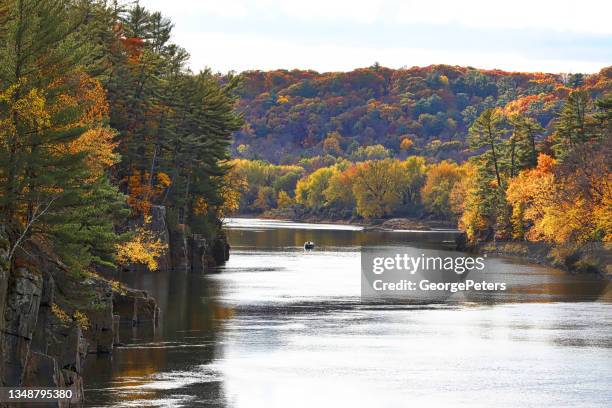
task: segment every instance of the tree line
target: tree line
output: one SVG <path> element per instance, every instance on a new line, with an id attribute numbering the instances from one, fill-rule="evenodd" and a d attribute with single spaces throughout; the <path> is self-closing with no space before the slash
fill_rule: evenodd
<path id="1" fill-rule="evenodd" d="M 383 146 L 360 146 L 361 151 L 371 153 L 356 160 L 319 156 L 303 159 L 292 165 L 278 165 L 259 160 L 235 159 L 230 173 L 237 198 L 234 210 L 245 212 L 259 212 L 274 209 L 300 209 L 329 218 L 356 218 L 371 219 L 399 216 L 453 220 L 473 241 L 499 239 L 533 240 L 561 243 L 573 242 L 608 241 L 612 238 L 611 134 L 612 94 L 608 93 L 593 101 L 586 90 L 578 89 L 571 92 L 556 114 L 548 132 L 532 117 L 500 108 L 487 108 L 475 120 L 469 130 L 468 142 L 472 157 L 460 163 L 450 160 L 441 160 L 415 155 L 399 158 L 388 157 Z"/>
<path id="2" fill-rule="evenodd" d="M 194 74 L 186 66 L 188 52 L 170 41 L 173 24 L 158 12 L 151 12 L 139 5 L 98 0 L 7 0 L 0 3 L 0 210 L 11 254 L 25 251 L 24 243 L 31 241 L 46 242 L 76 273 L 96 264 L 112 265 L 116 262 L 117 248 L 132 248 L 124 257 L 146 260 L 148 252 L 159 247 L 154 238 L 138 237 L 125 227 L 130 218 L 147 222 L 152 205 L 166 205 L 170 224 L 194 232 L 212 235 L 219 229 L 218 214 L 224 201 L 222 193 L 231 134 L 241 126 L 241 117 L 234 111 L 236 79 L 229 77 L 220 78 L 207 70 Z"/>

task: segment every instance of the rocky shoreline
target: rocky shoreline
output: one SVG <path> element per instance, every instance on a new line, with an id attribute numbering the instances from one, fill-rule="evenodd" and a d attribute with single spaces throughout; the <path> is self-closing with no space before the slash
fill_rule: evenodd
<path id="1" fill-rule="evenodd" d="M 119 341 L 119 328 L 121 324 L 142 325 L 146 324 L 157 325 L 159 313 L 155 300 L 144 292 L 125 288 L 92 274 L 84 279 L 71 273 L 66 266 L 34 245 L 30 245 L 28 250 L 33 256 L 30 260 L 18 259 L 9 277 L 6 247 L 0 249 L 1 274 L 3 285 L 0 292 L 0 311 L 3 318 L 0 322 L 0 336 L 1 352 L 0 379 L 3 387 L 55 387 L 72 390 L 74 397 L 72 401 L 83 401 L 83 387 L 82 368 L 85 360 L 89 354 L 108 354 Z M 64 407 L 74 406 L 74 402 L 60 401 L 47 404 L 43 406 Z"/>
<path id="2" fill-rule="evenodd" d="M 111 270 L 99 270 L 100 275 L 92 273 L 76 274 L 48 251 L 34 243 L 29 243 L 23 255 L 15 259 L 13 268 L 9 268 L 8 241 L 0 230 L 0 387 L 55 387 L 73 390 L 73 401 L 63 401 L 40 405 L 61 408 L 79 405 L 84 399 L 82 370 L 84 362 L 89 354 L 110 354 L 115 346 L 122 343 L 119 334 L 120 326 L 158 325 L 160 312 L 155 299 L 145 291 L 128 288 L 113 279 L 116 273 Z M 157 206 L 152 211 L 153 220 L 151 228 L 170 249 L 160 262 L 161 267 L 187 273 L 191 272 L 200 273 L 211 267 L 225 262 L 229 257 L 229 246 L 223 233 L 212 240 L 197 234 L 186 234 L 184 229 L 171 230 L 167 225 L 165 207 Z M 133 265 L 124 267 L 129 270 L 139 268 Z M 9 404 L 0 403 L 0 407 L 9 407 Z"/>

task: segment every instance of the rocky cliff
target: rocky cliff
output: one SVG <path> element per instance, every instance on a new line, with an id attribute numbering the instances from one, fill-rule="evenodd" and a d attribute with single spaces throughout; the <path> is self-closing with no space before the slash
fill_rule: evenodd
<path id="1" fill-rule="evenodd" d="M 212 267 L 224 264 L 229 258 L 229 251 L 230 247 L 220 223 L 216 227 L 216 232 L 212 238 L 203 234 L 191 233 L 186 225 L 169 223 L 166 208 L 161 206 L 153 206 L 151 212 L 151 228 L 168 246 L 168 254 L 159 265 L 168 265 L 170 269 L 178 271 L 201 273 Z"/>
<path id="2" fill-rule="evenodd" d="M 0 240 L 3 244 L 0 248 L 0 331 L 0 386 L 31 387 L 56 387 L 72 389 L 77 402 L 83 399 L 83 382 L 81 371 L 83 361 L 90 353 L 109 353 L 118 339 L 119 322 L 124 321 L 133 324 L 148 322 L 156 324 L 159 312 L 154 299 L 143 292 L 121 288 L 95 275 L 84 276 L 71 273 L 61 262 L 34 245 L 28 248 L 29 257 L 15 259 L 11 268 L 8 264 L 7 240 Z M 48 403 L 43 406 L 66 407 L 79 402 Z"/>
<path id="3" fill-rule="evenodd" d="M 158 324 L 159 310 L 155 300 L 144 291 L 130 289 L 92 273 L 83 275 L 72 272 L 59 260 L 35 244 L 30 244 L 24 253 L 10 263 L 8 259 L 8 242 L 0 228 L 0 386 L 29 387 L 56 387 L 72 389 L 77 402 L 52 403 L 45 406 L 66 407 L 76 404 L 83 399 L 82 365 L 88 354 L 108 354 L 119 341 L 119 325 Z M 160 267 L 189 272 L 202 272 L 211 267 L 224 263 L 229 257 L 229 246 L 221 228 L 213 240 L 199 234 L 186 233 L 185 227 L 169 228 L 165 207 L 152 207 L 149 228 L 170 247 L 168 253 L 159 261 Z M 100 270 L 105 275 L 113 275 L 110 271 Z"/>

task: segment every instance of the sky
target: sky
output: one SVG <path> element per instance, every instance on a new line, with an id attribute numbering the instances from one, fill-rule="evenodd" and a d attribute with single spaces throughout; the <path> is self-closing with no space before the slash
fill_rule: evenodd
<path id="1" fill-rule="evenodd" d="M 174 22 L 173 41 L 191 53 L 190 66 L 195 72 L 207 67 L 217 72 L 283 69 L 312 69 L 320 72 L 347 71 L 377 63 L 392 68 L 445 64 L 514 71 L 592 73 L 612 64 L 612 0 L 417 0 L 140 0 L 140 4 L 153 11 L 159 11 Z"/>

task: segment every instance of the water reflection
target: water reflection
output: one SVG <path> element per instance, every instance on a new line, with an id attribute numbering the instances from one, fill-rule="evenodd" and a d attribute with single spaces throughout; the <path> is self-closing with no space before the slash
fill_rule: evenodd
<path id="1" fill-rule="evenodd" d="M 367 304 L 360 300 L 360 245 L 399 246 L 416 254 L 449 254 L 443 241 L 453 241 L 453 232 L 417 233 L 367 232 L 350 227 L 340 230 L 283 223 L 241 220 L 232 222 L 227 232 L 233 249 L 230 262 L 214 274 L 200 276 L 166 271 L 153 274 L 126 274 L 120 278 L 130 285 L 148 290 L 157 298 L 162 310 L 160 327 L 123 328 L 120 339 L 126 345 L 115 350 L 112 357 L 88 358 L 85 374 L 87 406 L 122 406 L 249 407 L 403 407 L 407 405 L 440 406 L 502 406 L 604 406 L 609 404 L 609 385 L 612 381 L 612 309 L 610 293 L 603 281 L 590 276 L 573 276 L 561 271 L 500 258 L 487 259 L 487 269 L 509 281 L 509 292 L 486 296 L 470 293 L 452 304 L 418 305 L 389 303 Z M 302 244 L 309 239 L 318 244 L 315 251 L 302 251 Z"/>

